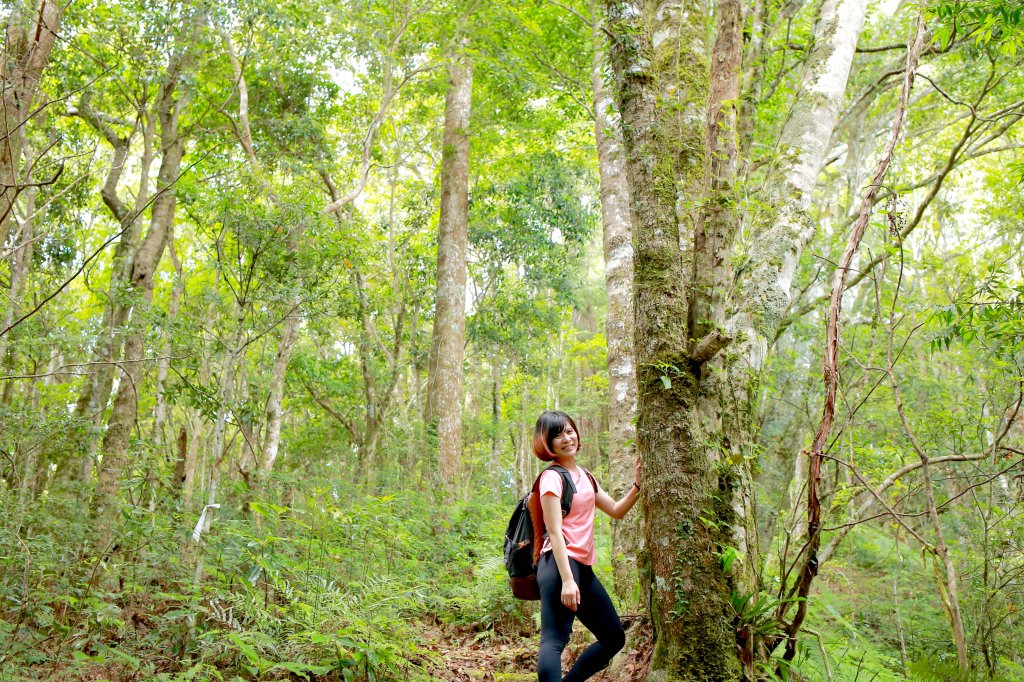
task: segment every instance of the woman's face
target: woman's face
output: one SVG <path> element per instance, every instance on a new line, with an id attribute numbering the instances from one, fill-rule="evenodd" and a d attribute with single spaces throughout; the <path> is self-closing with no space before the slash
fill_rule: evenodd
<path id="1" fill-rule="evenodd" d="M 552 446 L 554 453 L 558 456 L 570 456 L 576 453 L 578 446 L 578 436 L 573 428 L 571 424 L 566 424 L 564 430 L 553 439 Z"/>

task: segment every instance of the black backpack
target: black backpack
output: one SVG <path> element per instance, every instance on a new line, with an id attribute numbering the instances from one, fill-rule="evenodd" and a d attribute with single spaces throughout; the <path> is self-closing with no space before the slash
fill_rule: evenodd
<path id="1" fill-rule="evenodd" d="M 539 600 L 540 596 L 536 576 L 537 568 L 533 561 L 533 528 L 528 503 L 530 496 L 538 492 L 540 476 L 539 474 L 529 493 L 520 498 L 514 510 L 507 526 L 504 543 L 504 558 L 513 594 L 516 598 L 526 600 Z M 561 499 L 561 511 L 563 518 L 569 513 L 576 490 L 570 473 L 561 465 L 552 465 L 547 468 L 560 473 L 563 479 L 563 489 Z M 593 486 L 595 493 L 598 489 L 596 481 L 589 471 L 584 469 Z"/>

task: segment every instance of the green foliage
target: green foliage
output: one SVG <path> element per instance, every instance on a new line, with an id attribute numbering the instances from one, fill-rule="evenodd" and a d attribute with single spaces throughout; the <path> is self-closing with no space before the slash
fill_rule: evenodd
<path id="1" fill-rule="evenodd" d="M 239 680 L 243 679 L 420 680 L 437 661 L 422 634 L 435 626 L 466 631 L 478 642 L 533 636 L 537 609 L 511 597 L 497 550 L 509 507 L 536 471 L 529 440 L 536 413 L 555 405 L 574 414 L 584 432 L 582 462 L 608 481 L 608 399 L 617 382 L 606 370 L 606 296 L 601 254 L 591 89 L 594 49 L 604 43 L 588 2 L 533 0 L 505 3 L 360 0 L 318 4 L 297 0 L 160 3 L 86 0 L 63 5 L 59 37 L 36 98 L 17 177 L 58 181 L 21 190 L 0 261 L 4 315 L 36 311 L 0 339 L 0 678 Z M 955 679 L 950 636 L 931 564 L 878 507 L 857 518 L 867 490 L 916 458 L 885 383 L 890 338 L 909 422 L 929 457 L 978 455 L 1005 430 L 1004 449 L 933 470 L 941 526 L 959 576 L 973 668 L 992 679 L 1021 679 L 1023 525 L 1020 520 L 1019 398 L 1024 347 L 1019 133 L 1024 10 L 1016 0 L 943 0 L 924 4 L 931 35 L 886 190 L 899 194 L 870 221 L 855 268 L 865 277 L 843 300 L 839 411 L 821 484 L 826 543 L 848 523 L 860 523 L 822 570 L 808 604 L 808 623 L 822 638 L 802 638 L 795 662 L 763 661 L 765 678 L 824 680 L 827 662 L 835 680 Z M 728 618 L 763 638 L 779 634 L 773 613 L 788 606 L 786 564 L 802 551 L 794 467 L 820 415 L 821 300 L 887 126 L 916 5 L 872 3 L 830 155 L 810 209 L 819 235 L 797 267 L 792 317 L 748 395 L 701 395 L 757 423 L 740 446 L 717 437 L 699 446 L 729 456 L 716 473 L 731 485 L 741 464 L 751 463 L 760 534 L 774 550 L 772 588 L 733 594 Z M 463 448 L 457 480 L 442 494 L 423 418 L 432 330 L 446 61 L 458 50 L 474 64 Z M 781 158 L 777 139 L 805 70 L 818 2 L 767 2 L 747 20 L 744 65 L 740 102 L 739 242 L 722 266 L 745 268 L 756 226 L 749 217 L 772 207 L 760 189 Z M 151 224 L 157 191 L 176 196 L 173 237 L 155 275 L 151 306 L 120 276 Z M 161 187 L 156 178 L 164 152 L 156 103 L 173 67 L 181 69 L 177 113 L 186 152 L 181 175 Z M 115 495 L 106 497 L 104 435 L 117 391 L 129 387 L 138 407 Z M 912 472 L 883 492 L 882 501 L 926 534 L 921 474 Z M 284 359 L 281 446 L 271 472 L 261 465 L 277 359 Z M 761 560 L 724 542 L 708 546 L 722 573 L 735 576 Z M 687 373 L 668 363 L 641 367 L 664 392 L 680 394 Z M 135 379 L 125 372 L 124 341 L 134 329 L 144 331 L 145 352 Z M 104 503 L 115 507 L 114 543 L 97 548 L 97 518 Z M 245 80 L 252 150 L 242 148 L 242 84 L 227 50 L 230 41 Z M 110 209 L 114 195 L 128 206 L 145 191 L 149 199 L 129 226 Z M 691 616 L 687 585 L 678 571 L 671 589 L 677 618 Z M 219 507 L 198 545 L 188 540 L 209 496 Z M 598 521 L 599 570 L 606 579 L 611 524 Z M 698 521 L 724 536 L 731 529 L 709 508 Z M 21 291 L 13 285 L 17 255 L 31 252 Z M 296 320 L 294 348 L 283 344 L 284 320 Z M 337 212 L 323 212 L 334 195 L 355 197 Z M 678 202 L 683 214 L 702 203 L 689 195 Z M 123 166 L 114 163 L 113 148 L 128 144 Z M 89 398 L 105 375 L 110 394 Z M 102 116 L 98 127 L 82 117 L 88 107 Z M 709 389 L 724 376 L 708 364 Z M 746 358 L 738 339 L 729 362 Z"/>
<path id="2" fill-rule="evenodd" d="M 930 10 L 938 20 L 939 25 L 933 36 L 939 44 L 945 45 L 953 38 L 963 36 L 971 40 L 977 45 L 987 45 L 993 42 L 1005 56 L 1014 57 L 1024 46 L 1024 7 L 1013 0 L 941 0 L 931 5 Z"/>
<path id="3" fill-rule="evenodd" d="M 769 637 L 776 634 L 780 631 L 780 625 L 774 617 L 774 613 L 782 601 L 766 592 L 761 591 L 753 594 L 742 594 L 734 592 L 730 595 L 730 600 L 733 610 L 737 629 L 743 629 L 762 637 Z"/>
<path id="4" fill-rule="evenodd" d="M 291 674 L 306 680 L 333 672 L 345 680 L 405 680 L 432 654 L 419 645 L 415 622 L 439 616 L 455 624 L 515 632 L 532 626 L 530 612 L 510 595 L 499 550 L 506 505 L 485 495 L 440 514 L 431 493 L 410 491 L 379 497 L 327 480 L 305 488 L 301 501 L 289 507 L 277 498 L 251 500 L 247 512 L 222 510 L 200 547 L 180 548 L 185 535 L 170 514 L 151 515 L 139 524 L 126 517 L 121 536 L 125 544 L 145 538 L 146 545 L 118 559 L 121 574 L 133 579 L 114 593 L 102 589 L 102 575 L 115 567 L 76 560 L 63 549 L 75 534 L 88 531 L 82 523 L 56 525 L 44 534 L 44 519 L 53 518 L 64 496 L 38 506 L 26 520 L 36 531 L 26 543 L 4 528 L 1 540 L 22 548 L 0 563 L 0 584 L 22 624 L 9 630 L 2 668 L 5 674 L 59 660 L 85 675 L 104 666 L 166 679 L 191 680 L 214 667 L 227 677 L 233 672 L 271 681 Z M 194 583 L 193 566 L 201 556 L 206 561 L 207 579 Z M 44 632 L 59 637 L 39 650 L 31 645 Z M 277 483 L 290 488 L 300 481 L 281 479 Z M 7 507 L 14 501 L 6 494 L 0 501 Z"/>

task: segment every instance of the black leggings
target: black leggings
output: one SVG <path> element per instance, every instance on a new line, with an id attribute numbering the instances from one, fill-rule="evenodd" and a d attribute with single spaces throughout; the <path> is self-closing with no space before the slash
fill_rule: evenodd
<path id="1" fill-rule="evenodd" d="M 593 568 L 569 558 L 570 568 L 580 591 L 580 602 L 575 613 L 561 603 L 562 580 L 551 552 L 546 552 L 540 559 L 537 576 L 541 597 L 541 640 L 538 661 L 538 682 L 582 682 L 608 665 L 614 655 L 624 647 L 625 635 L 620 620 L 606 591 L 594 573 Z M 598 639 L 582 653 L 569 673 L 563 678 L 561 674 L 561 655 L 568 641 L 576 616 Z"/>

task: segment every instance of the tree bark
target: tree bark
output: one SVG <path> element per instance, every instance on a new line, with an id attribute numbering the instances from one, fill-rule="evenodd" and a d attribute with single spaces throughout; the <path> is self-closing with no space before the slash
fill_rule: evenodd
<path id="1" fill-rule="evenodd" d="M 161 352 L 157 362 L 157 372 L 154 390 L 155 400 L 153 431 L 153 437 L 155 441 L 166 444 L 168 439 L 165 430 L 168 414 L 168 407 L 165 394 L 165 386 L 170 367 L 170 355 L 172 348 L 171 338 L 172 334 L 171 329 L 164 329 L 162 335 Z M 168 236 L 168 249 L 176 275 L 175 283 L 171 293 L 166 320 L 169 326 L 174 324 L 180 311 L 180 306 L 184 288 L 184 280 L 181 263 L 174 248 L 173 225 Z"/>
<path id="2" fill-rule="evenodd" d="M 707 163 L 704 197 L 694 233 L 693 257 L 688 310 L 688 339 L 701 339 L 724 324 L 726 291 L 733 277 L 728 259 L 739 224 L 733 187 L 737 174 L 738 150 L 736 103 L 739 97 L 739 75 L 742 51 L 742 18 L 739 0 L 721 0 L 718 5 L 716 39 L 712 52 L 706 133 Z"/>
<path id="3" fill-rule="evenodd" d="M 607 46 L 600 28 L 595 2 L 592 29 L 594 55 L 591 73 L 595 116 L 595 138 L 598 157 L 606 287 L 608 306 L 605 328 L 609 384 L 609 418 L 608 437 L 610 488 L 616 498 L 621 497 L 634 482 L 636 390 L 636 378 L 633 351 L 633 253 L 629 203 L 630 199 L 620 125 L 605 79 Z M 637 581 L 636 559 L 642 547 L 640 515 L 633 514 L 613 523 L 613 547 L 612 551 L 616 593 L 624 599 Z"/>
<path id="4" fill-rule="evenodd" d="M 437 292 L 428 375 L 427 402 L 425 420 L 429 428 L 436 428 L 440 479 L 450 488 L 454 489 L 461 462 L 462 431 L 463 362 L 465 341 L 466 255 L 468 244 L 468 206 L 469 130 L 472 87 L 472 69 L 466 57 L 458 55 L 451 59 L 448 70 L 449 86 L 446 97 L 443 147 L 441 169 L 441 203 L 438 243 L 437 278 Z"/>
<path id="5" fill-rule="evenodd" d="M 0 132 L 0 249 L 6 243 L 15 200 L 25 186 L 22 182 L 30 180 L 18 178 L 26 137 L 26 125 L 36 113 L 36 96 L 39 83 L 52 51 L 59 29 L 61 6 L 56 0 L 41 0 L 32 14 L 24 14 L 16 4 L 7 20 L 4 51 L 0 61 L 0 72 L 3 78 L 3 128 Z"/>
<path id="6" fill-rule="evenodd" d="M 5 331 L 9 330 L 13 322 L 22 312 L 21 300 L 28 277 L 33 256 L 36 218 L 34 214 L 37 188 L 31 186 L 25 193 L 24 205 L 25 211 L 25 219 L 19 223 L 19 230 L 14 239 L 20 243 L 12 247 L 14 252 L 10 267 L 10 280 L 7 309 L 1 329 Z M 0 339 L 0 363 L 5 367 L 11 366 L 8 362 L 8 354 L 10 339 L 10 334 L 5 333 Z"/>
<path id="7" fill-rule="evenodd" d="M 162 85 L 158 104 L 162 155 L 157 184 L 157 195 L 154 199 L 148 231 L 136 254 L 132 265 L 130 282 L 137 298 L 130 315 L 132 330 L 125 343 L 124 358 L 121 368 L 123 374 L 102 442 L 103 464 L 98 474 L 95 503 L 98 525 L 97 548 L 102 554 L 110 551 L 113 539 L 113 522 L 117 512 L 119 483 L 126 460 L 131 432 L 137 421 L 137 385 L 142 376 L 142 363 L 145 345 L 144 314 L 151 304 L 154 284 L 153 278 L 162 256 L 174 220 L 176 204 L 175 184 L 179 176 L 186 142 L 177 129 L 180 106 L 176 90 L 181 76 L 181 58 L 174 56 Z"/>

